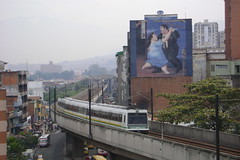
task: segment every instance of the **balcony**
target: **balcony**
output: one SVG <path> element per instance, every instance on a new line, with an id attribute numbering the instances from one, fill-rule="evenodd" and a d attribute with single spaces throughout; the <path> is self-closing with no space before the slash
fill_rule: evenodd
<path id="1" fill-rule="evenodd" d="M 17 123 L 19 124 L 15 124 L 15 127 L 23 128 L 21 127 L 25 126 L 21 123 Z"/>
<path id="2" fill-rule="evenodd" d="M 18 117 L 22 116 L 23 112 L 22 114 L 22 111 L 17 111 L 19 112 L 14 112 L 14 117 Z"/>

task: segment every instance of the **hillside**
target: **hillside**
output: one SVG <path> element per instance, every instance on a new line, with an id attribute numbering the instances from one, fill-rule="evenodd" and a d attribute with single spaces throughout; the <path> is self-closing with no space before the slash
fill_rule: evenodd
<path id="1" fill-rule="evenodd" d="M 115 70 L 116 68 L 116 62 L 115 55 L 104 55 L 106 56 L 101 56 L 85 59 L 78 60 L 72 61 L 65 61 L 58 63 L 54 63 L 53 61 L 54 64 L 61 65 L 63 70 L 64 71 L 69 70 L 78 71 L 82 71 L 88 69 L 89 66 L 93 64 L 97 64 L 101 67 L 103 67 L 107 69 L 108 70 Z M 31 73 L 35 73 L 36 71 L 40 71 L 40 66 L 41 64 L 19 64 L 11 64 L 9 61 L 5 69 L 9 69 L 14 71 L 17 70 L 27 70 Z"/>

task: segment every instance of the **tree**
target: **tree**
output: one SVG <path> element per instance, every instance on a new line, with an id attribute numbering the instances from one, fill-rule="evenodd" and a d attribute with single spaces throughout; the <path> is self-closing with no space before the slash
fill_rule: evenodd
<path id="1" fill-rule="evenodd" d="M 15 137 L 13 136 L 8 137 L 7 142 L 7 159 L 10 160 L 27 160 L 27 158 L 21 153 L 23 152 L 27 149 L 31 148 L 35 148 L 38 142 L 38 138 L 30 133 L 19 132 L 21 133 Z"/>
<path id="2" fill-rule="evenodd" d="M 15 137 L 9 137 L 7 141 L 8 146 L 7 149 L 7 159 L 10 160 L 26 160 L 26 157 L 22 155 L 22 152 L 26 151 L 25 150 L 25 148 L 20 139 L 19 139 Z"/>
<path id="3" fill-rule="evenodd" d="M 61 87 L 57 87 L 56 94 L 57 94 L 56 96 L 57 98 L 70 97 L 76 95 L 85 89 L 86 89 L 89 82 L 90 81 L 86 78 L 84 79 L 83 79 L 75 83 L 70 83 L 65 85 Z M 54 89 L 52 88 L 50 88 L 51 92 L 50 90 L 50 97 L 52 103 L 54 100 Z M 44 93 L 44 100 L 48 102 L 49 100 L 49 91 Z"/>
<path id="4" fill-rule="evenodd" d="M 60 73 L 56 72 L 50 73 L 44 73 L 39 71 L 38 70 L 35 74 L 31 75 L 28 76 L 28 80 L 35 80 L 42 79 L 46 80 L 57 79 L 61 79 L 70 80 L 74 79 L 74 71 L 65 71 Z"/>
<path id="5" fill-rule="evenodd" d="M 159 112 L 156 116 L 158 119 L 158 121 L 164 122 L 168 122 L 173 124 L 186 123 L 190 123 L 196 127 L 215 130 L 215 117 L 216 95 L 220 96 L 219 97 L 219 116 L 220 130 L 223 131 L 236 133 L 240 134 L 239 132 L 240 120 L 239 106 L 240 102 L 240 88 L 231 88 L 226 81 L 219 77 L 211 77 L 204 80 L 195 83 L 183 85 L 189 90 L 187 92 L 181 95 L 175 94 L 159 94 L 156 96 L 162 96 L 169 100 L 170 107 L 167 108 Z"/>
<path id="6" fill-rule="evenodd" d="M 92 65 L 87 69 L 89 70 L 86 70 L 83 74 L 83 75 L 94 76 L 108 75 L 109 73 L 106 68 L 99 67 L 99 65 L 98 64 L 94 64 Z"/>
<path id="7" fill-rule="evenodd" d="M 21 140 L 23 145 L 24 145 L 25 149 L 29 149 L 34 148 L 37 146 L 38 142 L 38 137 L 32 135 L 32 133 L 30 132 L 24 133 L 26 132 L 20 132 L 21 137 L 22 136 Z"/>

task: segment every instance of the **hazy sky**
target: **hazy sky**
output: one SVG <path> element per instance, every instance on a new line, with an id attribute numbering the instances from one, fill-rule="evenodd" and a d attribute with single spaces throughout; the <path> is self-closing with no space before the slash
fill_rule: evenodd
<path id="1" fill-rule="evenodd" d="M 127 33 L 129 30 L 129 20 L 140 20 L 144 19 L 144 15 L 156 14 L 158 10 L 163 10 L 165 14 L 178 14 L 178 18 L 192 18 L 192 23 L 202 22 L 207 19 L 211 22 L 217 22 L 219 25 L 219 30 L 224 30 L 224 0 L 0 0 L 0 60 L 13 64 L 17 63 L 42 64 L 46 64 L 50 61 L 56 63 L 68 60 L 76 60 L 112 54 L 114 56 L 117 52 L 122 50 L 123 46 L 127 45 Z"/>

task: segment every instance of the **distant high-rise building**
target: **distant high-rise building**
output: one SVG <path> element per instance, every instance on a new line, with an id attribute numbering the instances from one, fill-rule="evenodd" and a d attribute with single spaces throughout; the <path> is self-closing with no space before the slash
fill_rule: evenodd
<path id="1" fill-rule="evenodd" d="M 219 34 L 218 38 L 219 36 L 219 48 L 225 48 L 225 32 L 224 31 L 220 31 Z"/>
<path id="2" fill-rule="evenodd" d="M 240 1 L 238 0 L 225 0 L 225 59 L 216 58 L 212 59 L 209 59 L 210 56 L 208 54 L 208 62 L 209 70 L 208 75 L 211 76 L 220 76 L 227 80 L 232 87 L 235 88 L 240 88 L 240 38 L 240 34 L 239 30 L 240 26 L 240 17 L 239 13 L 240 5 Z"/>
<path id="3" fill-rule="evenodd" d="M 60 65 L 56 65 L 52 63 L 54 62 L 50 61 L 49 64 L 46 65 L 44 64 L 40 66 L 40 70 L 41 72 L 50 73 L 58 72 L 62 72 L 62 66 Z"/>
<path id="4" fill-rule="evenodd" d="M 218 48 L 219 46 L 218 29 L 218 24 L 215 22 L 208 22 L 208 20 L 204 20 L 204 22 L 195 23 L 194 28 L 194 44 L 193 46 L 198 49 L 205 48 Z"/>

